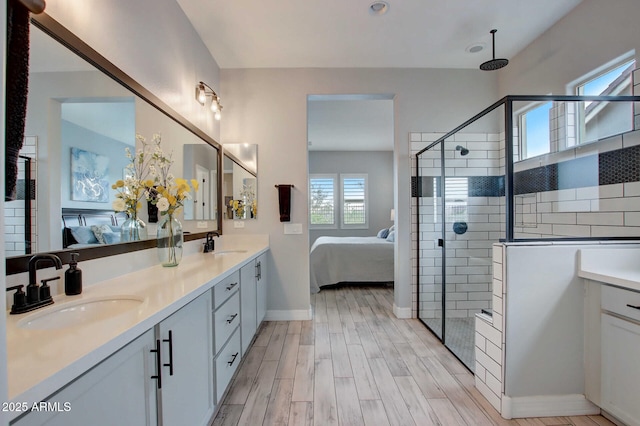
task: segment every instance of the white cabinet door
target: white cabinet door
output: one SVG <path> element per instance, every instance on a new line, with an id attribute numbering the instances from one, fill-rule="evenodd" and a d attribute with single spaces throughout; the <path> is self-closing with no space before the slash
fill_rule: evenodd
<path id="1" fill-rule="evenodd" d="M 215 410 L 214 397 L 212 323 L 212 307 L 211 292 L 208 291 L 157 325 L 157 337 L 161 340 L 162 382 L 160 393 L 160 411 L 163 426 L 206 425 Z"/>
<path id="2" fill-rule="evenodd" d="M 264 253 L 257 257 L 256 262 L 257 288 L 257 327 L 259 327 L 265 317 L 267 309 L 267 280 L 268 276 L 267 261 L 267 253 Z"/>
<path id="3" fill-rule="evenodd" d="M 257 303 L 256 280 L 256 271 L 255 262 L 251 262 L 240 269 L 240 294 L 241 316 L 241 331 L 242 355 L 244 356 L 249 347 L 257 328 L 256 313 Z"/>
<path id="4" fill-rule="evenodd" d="M 42 425 L 54 426 L 83 425 L 103 425 L 107 426 L 118 425 L 157 425 L 156 382 L 150 378 L 156 374 L 156 356 L 150 352 L 156 345 L 153 330 L 150 330 L 53 395 L 42 407 L 45 411 L 32 411 L 24 417 L 19 419 L 13 424 L 21 426 Z"/>
<path id="5" fill-rule="evenodd" d="M 624 422 L 630 425 L 640 425 L 640 324 L 625 320 L 606 314 L 602 314 L 602 374 L 601 378 L 602 384 L 601 407 Z"/>

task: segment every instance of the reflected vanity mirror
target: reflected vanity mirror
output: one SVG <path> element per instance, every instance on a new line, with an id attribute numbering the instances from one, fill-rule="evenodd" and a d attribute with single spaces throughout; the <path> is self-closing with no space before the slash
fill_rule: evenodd
<path id="1" fill-rule="evenodd" d="M 29 86 L 24 142 L 19 163 L 18 200 L 5 202 L 5 224 L 12 224 L 5 231 L 6 249 L 8 274 L 24 271 L 28 258 L 37 252 L 55 252 L 66 262 L 70 251 L 80 251 L 80 259 L 85 260 L 137 250 L 155 247 L 155 222 L 149 217 L 146 201 L 138 211 L 138 217 L 147 223 L 148 240 L 123 243 L 116 236 L 99 242 L 90 225 L 107 226 L 115 235 L 126 218 L 125 213 L 112 211 L 116 192 L 110 185 L 125 177 L 127 164 L 126 147 L 133 153 L 140 147 L 135 134 L 140 134 L 150 141 L 155 133 L 161 135 L 161 149 L 172 156 L 171 172 L 174 176 L 199 180 L 200 188 L 185 204 L 184 215 L 179 217 L 185 230 L 185 240 L 200 238 L 208 231 L 221 231 L 219 174 L 221 159 L 219 144 L 107 61 L 48 16 L 44 13 L 32 19 L 31 32 Z M 74 53 L 64 45 L 73 46 Z"/>
<path id="2" fill-rule="evenodd" d="M 258 213 L 257 184 L 257 144 L 226 144 L 223 146 L 224 152 L 223 169 L 224 219 L 235 220 L 256 219 Z"/>

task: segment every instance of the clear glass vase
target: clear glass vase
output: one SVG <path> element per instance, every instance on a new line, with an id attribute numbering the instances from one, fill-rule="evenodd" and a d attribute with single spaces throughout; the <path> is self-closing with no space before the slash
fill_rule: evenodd
<path id="1" fill-rule="evenodd" d="M 121 229 L 121 242 L 125 242 L 136 241 L 144 240 L 148 238 L 148 234 L 147 229 L 145 222 L 135 216 L 134 217 L 130 217 L 122 224 Z"/>
<path id="2" fill-rule="evenodd" d="M 162 215 L 157 231 L 157 244 L 159 260 L 162 266 L 169 267 L 177 266 L 181 262 L 183 251 L 183 231 L 182 224 L 171 214 Z"/>

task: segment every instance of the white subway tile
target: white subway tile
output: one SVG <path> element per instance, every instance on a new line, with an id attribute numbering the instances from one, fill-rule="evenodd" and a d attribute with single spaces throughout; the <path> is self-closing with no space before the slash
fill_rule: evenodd
<path id="1" fill-rule="evenodd" d="M 640 227 L 627 226 L 623 227 L 607 226 L 591 226 L 591 237 L 640 237 Z"/>
<path id="2" fill-rule="evenodd" d="M 558 201 L 552 203 L 552 212 L 589 212 L 591 208 L 590 200 L 575 200 L 571 201 Z"/>
<path id="3" fill-rule="evenodd" d="M 487 371 L 487 372 L 491 374 L 498 379 L 502 379 L 502 369 L 500 365 L 483 352 L 477 350 L 476 355 L 476 361 L 482 365 Z"/>
<path id="4" fill-rule="evenodd" d="M 492 308 L 491 308 L 495 316 L 495 314 L 497 314 L 502 315 L 503 313 L 502 305 L 503 301 L 502 297 L 497 296 L 493 293 L 492 300 Z"/>
<path id="5" fill-rule="evenodd" d="M 498 346 L 502 344 L 502 333 L 497 329 L 487 322 L 482 321 L 480 322 L 476 322 L 476 332 L 480 333 L 484 337 L 489 341 Z"/>
<path id="6" fill-rule="evenodd" d="M 479 391 L 489 402 L 496 410 L 496 411 L 501 412 L 501 400 L 500 396 L 494 394 L 486 384 L 481 381 L 476 377 L 475 383 L 476 387 Z"/>
<path id="7" fill-rule="evenodd" d="M 610 198 L 592 201 L 592 211 L 612 212 L 619 211 L 640 211 L 640 197 L 627 197 L 623 198 Z"/>
<path id="8" fill-rule="evenodd" d="M 411 133 L 409 134 L 410 138 L 410 141 L 413 142 L 417 142 L 421 141 L 421 134 L 419 133 Z"/>
<path id="9" fill-rule="evenodd" d="M 493 393 L 497 395 L 501 395 L 502 391 L 502 384 L 500 380 L 499 380 L 490 373 L 485 374 L 485 382 L 487 386 L 491 391 Z"/>
<path id="10" fill-rule="evenodd" d="M 622 226 L 626 224 L 625 218 L 625 214 L 621 212 L 595 212 L 591 213 L 577 213 L 577 224 L 582 225 L 599 225 L 618 226 Z M 638 218 L 640 221 L 640 214 Z M 640 225 L 640 222 L 637 224 Z"/>
<path id="11" fill-rule="evenodd" d="M 550 224 L 576 224 L 577 217 L 576 213 L 546 213 L 541 215 L 541 223 Z"/>
<path id="12" fill-rule="evenodd" d="M 571 225 L 555 224 L 552 225 L 553 229 L 552 235 L 555 236 L 580 237 L 587 237 L 591 236 L 591 230 L 589 226 L 579 225 Z"/>

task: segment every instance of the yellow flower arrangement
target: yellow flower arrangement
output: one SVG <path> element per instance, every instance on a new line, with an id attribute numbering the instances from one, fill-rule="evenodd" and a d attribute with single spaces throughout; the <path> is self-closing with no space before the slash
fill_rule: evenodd
<path id="1" fill-rule="evenodd" d="M 166 155 L 160 147 L 161 138 L 157 134 L 152 138 L 156 146 L 151 156 L 150 174 L 153 178 L 153 189 L 151 192 L 151 201 L 158 209 L 161 215 L 168 215 L 172 216 L 183 207 L 185 199 L 190 198 L 190 192 L 192 188 L 196 192 L 198 188 L 198 183 L 196 179 L 191 179 L 189 183 L 186 179 L 180 178 L 176 178 L 170 173 L 170 169 L 173 163 L 172 154 Z"/>
<path id="2" fill-rule="evenodd" d="M 126 212 L 130 218 L 136 219 L 138 210 L 141 206 L 141 200 L 149 198 L 150 194 L 149 190 L 153 185 L 153 180 L 147 178 L 150 172 L 152 158 L 150 150 L 150 147 L 142 137 L 138 135 L 137 139 L 141 142 L 141 146 L 133 156 L 129 147 L 125 148 L 125 153 L 130 162 L 125 168 L 125 178 L 121 180 L 117 180 L 111 187 L 116 191 L 115 199 L 112 204 L 113 211 Z"/>
<path id="3" fill-rule="evenodd" d="M 245 210 L 245 206 L 242 200 L 230 200 L 229 202 L 229 206 L 231 207 L 235 214 L 237 218 L 244 218 Z"/>

